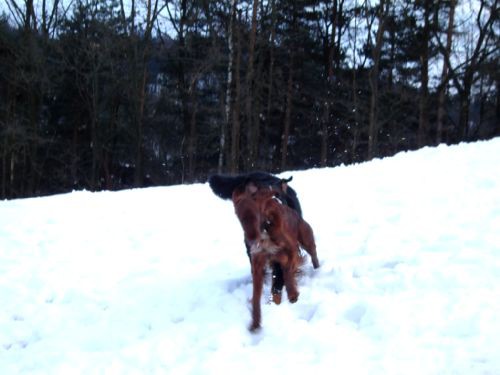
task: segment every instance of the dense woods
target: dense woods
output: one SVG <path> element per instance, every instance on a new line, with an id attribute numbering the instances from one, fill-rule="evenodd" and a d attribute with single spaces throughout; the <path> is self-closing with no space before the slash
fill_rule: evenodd
<path id="1" fill-rule="evenodd" d="M 63 192 L 78 189 L 98 190 L 204 181 L 211 172 L 234 173 L 253 170 L 279 171 L 355 163 L 429 145 L 485 139 L 500 135 L 500 23 L 498 0 L 433 0 L 402 1 L 332 0 L 327 1 L 293 0 L 171 0 L 51 0 L 4 0 L 0 22 L 0 198 L 14 198 Z"/>

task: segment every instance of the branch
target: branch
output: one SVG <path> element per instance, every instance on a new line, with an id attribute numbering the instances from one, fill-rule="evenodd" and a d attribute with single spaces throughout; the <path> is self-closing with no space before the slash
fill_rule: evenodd
<path id="1" fill-rule="evenodd" d="M 6 3 L 12 16 L 13 16 L 15 20 L 18 25 L 18 27 L 22 27 L 24 22 L 23 21 L 23 13 L 19 6 L 17 5 L 16 0 L 8 0 Z"/>
<path id="2" fill-rule="evenodd" d="M 171 23 L 173 27 L 179 36 L 180 32 L 180 31 L 176 24 L 174 17 L 173 17 L 169 7 L 168 5 L 168 1 L 166 1 L 165 4 L 165 6 L 167 10 L 170 20 Z"/>
<path id="3" fill-rule="evenodd" d="M 443 84 L 451 78 L 453 80 L 456 87 L 459 92 L 463 92 L 463 88 L 460 83 L 458 79 L 458 72 L 457 74 L 458 69 L 466 64 L 465 62 L 461 64 L 454 68 L 451 63 L 450 57 L 446 50 L 446 46 L 444 46 L 436 30 L 433 30 L 433 33 L 438 44 L 439 49 L 442 53 L 444 61 L 448 69 L 448 72 L 445 80 L 440 84 Z"/>
<path id="4" fill-rule="evenodd" d="M 59 0 L 55 0 L 54 3 L 51 14 L 50 15 L 48 25 L 48 29 L 50 29 L 52 24 L 53 24 L 55 17 L 57 13 L 57 11 L 59 4 Z"/>
<path id="5" fill-rule="evenodd" d="M 496 10 L 497 0 L 495 0 L 494 4 L 490 12 L 489 17 L 483 27 L 481 27 L 481 17 L 484 7 L 484 1 L 481 1 L 481 6 L 476 19 L 476 23 L 478 28 L 480 32 L 477 44 L 471 59 L 475 63 L 473 64 L 471 63 L 473 69 L 484 59 L 480 57 L 479 61 L 476 61 L 479 57 L 483 43 L 487 43 L 488 39 L 489 39 L 490 35 L 487 30 L 493 23 L 497 18 L 493 16 L 496 15 Z M 484 41 L 486 37 L 486 42 Z"/>
<path id="6" fill-rule="evenodd" d="M 125 13 L 123 0 L 120 0 L 120 14 L 122 19 L 122 23 L 126 33 L 128 34 L 126 18 Z"/>

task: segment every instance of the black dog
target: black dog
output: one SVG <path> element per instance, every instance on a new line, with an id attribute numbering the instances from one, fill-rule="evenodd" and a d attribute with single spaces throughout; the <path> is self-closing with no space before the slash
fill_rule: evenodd
<path id="1" fill-rule="evenodd" d="M 280 189 L 282 183 L 287 183 L 291 181 L 292 177 L 286 179 L 282 179 L 271 174 L 263 172 L 254 172 L 235 176 L 213 175 L 209 177 L 208 182 L 213 192 L 222 199 L 231 199 L 233 191 L 238 187 L 250 183 L 255 184 L 258 188 L 267 187 L 272 187 Z M 301 207 L 295 190 L 288 185 L 285 193 L 283 191 L 280 197 L 285 204 L 296 211 L 301 217 L 302 215 Z"/>
<path id="2" fill-rule="evenodd" d="M 209 177 L 208 182 L 214 194 L 223 199 L 231 199 L 234 189 L 251 183 L 260 188 L 272 187 L 281 192 L 279 197 L 282 203 L 295 210 L 302 218 L 302 210 L 296 192 L 288 184 L 285 192 L 281 188 L 282 184 L 291 181 L 292 177 L 288 179 L 282 179 L 271 174 L 263 172 L 253 172 L 251 173 L 234 176 L 214 175 Z M 283 271 L 278 263 L 272 263 L 272 291 L 273 295 L 281 293 L 284 285 Z M 248 257 L 250 258 L 250 246 L 245 242 Z"/>

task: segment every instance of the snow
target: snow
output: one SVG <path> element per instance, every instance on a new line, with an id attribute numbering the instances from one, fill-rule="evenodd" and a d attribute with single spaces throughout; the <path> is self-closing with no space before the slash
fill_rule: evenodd
<path id="1" fill-rule="evenodd" d="M 279 306 L 265 303 L 269 295 L 269 279 L 263 297 L 263 329 L 257 334 L 249 333 L 251 284 L 250 269 L 243 245 L 242 232 L 230 202 L 217 198 L 205 184 L 95 193 L 81 191 L 56 196 L 0 202 L 0 374 L 251 374 L 278 371 L 350 374 L 500 374 L 500 138 L 491 141 L 423 149 L 353 166 L 284 173 L 295 176 L 291 184 L 297 190 L 305 216 L 315 230 L 321 268 L 315 271 L 307 261 L 299 280 L 300 297 L 296 305 L 286 301 Z"/>

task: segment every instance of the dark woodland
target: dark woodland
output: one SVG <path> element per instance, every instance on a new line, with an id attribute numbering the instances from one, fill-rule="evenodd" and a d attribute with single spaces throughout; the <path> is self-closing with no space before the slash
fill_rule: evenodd
<path id="1" fill-rule="evenodd" d="M 0 0 L 0 199 L 28 197 L 85 189 L 94 191 L 206 181 L 212 173 L 232 174 L 257 170 L 273 172 L 357 163 L 427 146 L 488 139 L 500 135 L 500 22 L 498 0 L 428 0 L 402 1 L 332 0 L 327 1 L 293 0 L 171 0 Z"/>

